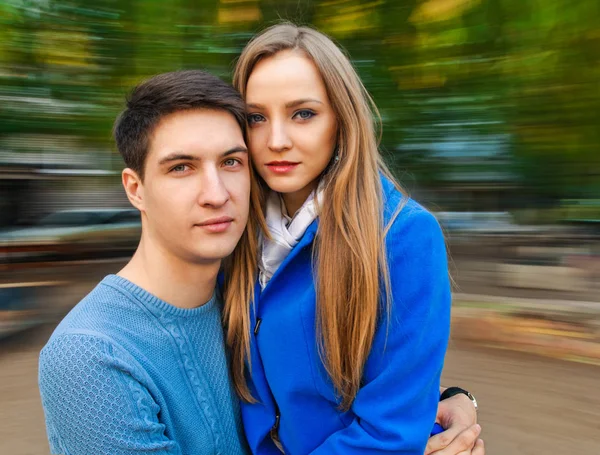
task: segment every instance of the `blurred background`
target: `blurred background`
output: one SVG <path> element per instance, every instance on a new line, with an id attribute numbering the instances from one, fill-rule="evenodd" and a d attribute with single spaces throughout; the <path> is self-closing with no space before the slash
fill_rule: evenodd
<path id="1" fill-rule="evenodd" d="M 600 454 L 600 310 L 600 2 L 596 0 L 170 0 L 0 0 L 0 453 L 13 455 L 48 454 L 48 449 L 37 387 L 37 355 L 59 319 L 106 274 L 119 270 L 136 247 L 140 228 L 138 215 L 129 205 L 119 182 L 122 163 L 111 141 L 111 127 L 128 90 L 142 79 L 158 72 L 202 67 L 228 80 L 236 57 L 255 31 L 282 18 L 316 26 L 345 47 L 381 111 L 384 124 L 382 149 L 389 164 L 412 196 L 436 213 L 447 234 L 456 289 L 454 297 L 453 334 L 444 374 L 445 385 L 460 385 L 477 395 L 488 454 Z"/>

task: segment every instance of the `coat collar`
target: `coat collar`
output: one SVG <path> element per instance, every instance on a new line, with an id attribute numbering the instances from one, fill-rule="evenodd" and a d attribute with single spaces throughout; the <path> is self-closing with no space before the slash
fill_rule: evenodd
<path id="1" fill-rule="evenodd" d="M 289 253 L 283 261 L 266 286 L 259 295 L 264 295 L 272 287 L 272 283 L 277 280 L 279 275 L 284 272 L 287 265 L 305 248 L 312 244 L 318 230 L 318 217 L 309 225 L 304 234 L 298 242 Z M 256 287 L 260 290 L 260 286 L 257 281 Z"/>

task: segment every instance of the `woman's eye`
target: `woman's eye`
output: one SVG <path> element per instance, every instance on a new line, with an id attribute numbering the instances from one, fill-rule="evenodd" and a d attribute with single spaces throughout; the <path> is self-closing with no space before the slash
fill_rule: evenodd
<path id="1" fill-rule="evenodd" d="M 308 110 L 300 110 L 294 114 L 294 117 L 298 118 L 302 120 L 307 120 L 313 117 L 316 114 L 312 111 Z"/>
<path id="2" fill-rule="evenodd" d="M 262 115 L 258 114 L 249 114 L 247 118 L 249 124 L 252 124 L 260 122 L 264 120 L 264 118 Z"/>

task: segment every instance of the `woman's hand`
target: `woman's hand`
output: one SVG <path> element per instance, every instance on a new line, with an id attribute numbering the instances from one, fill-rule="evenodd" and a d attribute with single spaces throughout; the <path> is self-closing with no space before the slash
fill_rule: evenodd
<path id="1" fill-rule="evenodd" d="M 476 410 L 469 398 L 463 394 L 458 394 L 439 403 L 436 421 L 446 430 L 430 438 L 425 450 L 425 455 L 485 455 L 485 450 L 483 440 L 478 438 L 482 429 L 477 423 L 477 415 Z"/>

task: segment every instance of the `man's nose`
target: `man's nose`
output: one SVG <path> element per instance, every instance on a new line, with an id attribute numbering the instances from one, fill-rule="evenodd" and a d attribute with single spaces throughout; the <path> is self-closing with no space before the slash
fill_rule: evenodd
<path id="1" fill-rule="evenodd" d="M 204 173 L 202 185 L 202 190 L 199 197 L 199 203 L 204 206 L 215 207 L 222 207 L 230 198 L 230 194 L 226 187 L 220 174 L 217 169 L 210 169 Z"/>

